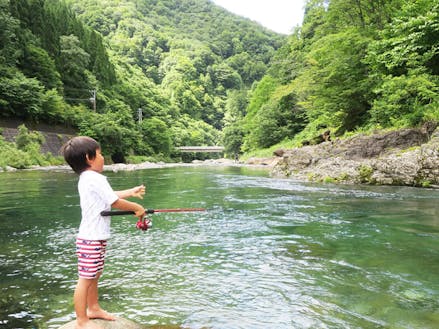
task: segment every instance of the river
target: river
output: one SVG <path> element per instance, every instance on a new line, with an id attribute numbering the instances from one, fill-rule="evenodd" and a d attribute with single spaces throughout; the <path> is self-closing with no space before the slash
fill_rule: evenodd
<path id="1" fill-rule="evenodd" d="M 147 194 L 141 202 L 148 208 L 205 207 L 206 212 L 152 214 L 153 227 L 147 232 L 136 230 L 133 216 L 113 217 L 105 269 L 100 284 L 100 299 L 103 307 L 114 314 L 145 324 L 147 328 L 216 328 L 220 329 L 297 328 L 439 328 L 439 193 L 435 190 L 400 187 L 384 187 L 313 184 L 284 179 L 271 179 L 265 170 L 237 167 L 182 167 L 106 173 L 114 189 L 122 189 L 143 183 L 147 184 Z M 77 177 L 71 172 L 22 171 L 0 174 L 0 328 L 56 328 L 74 318 L 72 296 L 76 281 L 76 263 L 74 243 L 80 212 L 76 187 Z"/>

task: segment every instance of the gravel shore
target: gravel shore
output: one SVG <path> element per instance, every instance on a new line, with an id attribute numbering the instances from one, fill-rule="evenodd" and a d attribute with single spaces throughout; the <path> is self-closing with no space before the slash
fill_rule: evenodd
<path id="1" fill-rule="evenodd" d="M 273 165 L 271 161 L 258 160 L 252 159 L 246 162 L 239 162 L 228 159 L 217 159 L 213 160 L 206 160 L 202 161 L 196 160 L 189 163 L 171 163 L 159 162 L 155 163 L 151 162 L 147 162 L 136 164 L 127 164 L 121 163 L 106 165 L 104 165 L 104 171 L 111 171 L 115 172 L 122 171 L 132 171 L 139 170 L 160 168 L 183 167 L 206 166 L 221 166 L 248 167 L 265 168 L 268 170 L 272 169 Z M 9 166 L 4 169 L 0 168 L 0 172 L 4 171 L 8 172 L 23 171 L 71 171 L 71 168 L 67 165 L 60 165 L 56 166 L 34 166 L 24 169 L 17 169 Z"/>

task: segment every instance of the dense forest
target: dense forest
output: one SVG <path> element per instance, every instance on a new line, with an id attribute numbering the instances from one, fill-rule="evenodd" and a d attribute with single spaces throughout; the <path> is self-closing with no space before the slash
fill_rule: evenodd
<path id="1" fill-rule="evenodd" d="M 104 152 L 112 157 L 114 161 L 123 161 L 128 154 L 166 159 L 173 156 L 174 147 L 184 145 L 212 145 L 221 143 L 221 131 L 224 124 L 225 110 L 229 94 L 240 94 L 246 100 L 248 89 L 266 73 L 270 60 L 285 38 L 246 19 L 233 15 L 205 0 L 191 1 L 105 1 L 98 1 L 0 0 L 0 116 L 40 122 L 73 126 L 81 134 L 93 136 L 101 142 Z"/>
<path id="2" fill-rule="evenodd" d="M 274 33 L 249 20 L 234 15 L 206 0 L 64 0 L 0 0 L 0 117 L 69 126 L 100 141 L 104 152 L 115 161 L 125 161 L 127 157 L 176 159 L 175 147 L 186 145 L 225 145 L 228 156 L 286 145 L 293 146 L 315 142 L 315 137 L 328 129 L 334 137 L 365 131 L 421 125 L 429 121 L 439 121 L 439 6 L 435 0 L 307 0 L 303 25 L 296 28 L 289 37 Z M 38 142 L 38 137 L 28 138 L 32 145 Z M 26 151 L 26 143 L 20 151 Z"/>
<path id="3" fill-rule="evenodd" d="M 269 147 L 278 143 L 294 146 L 317 141 L 322 133 L 329 130 L 335 136 L 346 136 L 353 133 L 418 126 L 428 122 L 439 120 L 439 3 L 434 0 L 332 0 L 328 1 L 307 0 L 303 25 L 296 30 L 273 58 L 268 72 L 252 91 L 246 111 L 240 118 L 243 136 L 241 149 L 250 150 Z M 230 126 L 231 135 L 235 134 L 236 126 Z M 224 133 L 228 132 L 227 126 Z"/>

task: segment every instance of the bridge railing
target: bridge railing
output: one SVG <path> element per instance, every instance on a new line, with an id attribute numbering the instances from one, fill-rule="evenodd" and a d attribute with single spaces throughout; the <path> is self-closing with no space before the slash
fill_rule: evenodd
<path id="1" fill-rule="evenodd" d="M 219 153 L 224 152 L 224 147 L 222 146 L 184 146 L 180 147 L 177 147 L 177 149 L 184 153 L 202 152 L 213 153 Z"/>

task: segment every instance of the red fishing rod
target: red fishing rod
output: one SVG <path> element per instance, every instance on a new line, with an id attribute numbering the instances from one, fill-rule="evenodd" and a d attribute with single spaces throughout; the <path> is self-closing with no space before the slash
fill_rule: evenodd
<path id="1" fill-rule="evenodd" d="M 188 212 L 201 211 L 205 211 L 205 209 L 203 208 L 174 208 L 172 209 L 148 209 L 144 212 L 147 214 L 151 214 L 163 212 Z M 134 211 L 112 210 L 110 211 L 102 211 L 100 214 L 103 216 L 131 215 L 136 213 Z M 147 231 L 152 225 L 152 223 L 150 219 L 146 218 L 146 215 L 143 219 L 139 219 L 136 224 L 136 227 L 141 230 Z"/>

